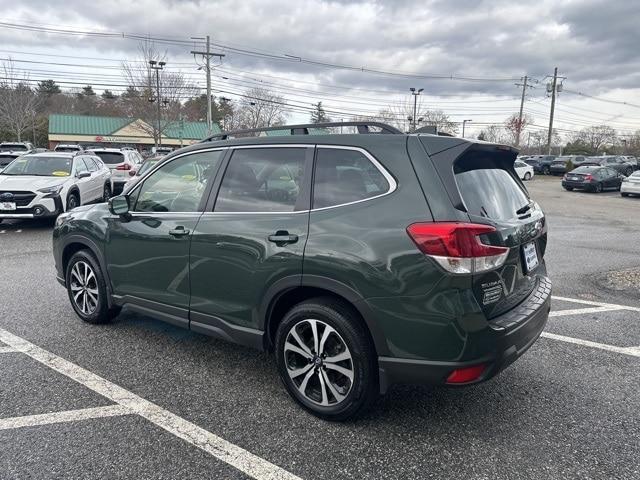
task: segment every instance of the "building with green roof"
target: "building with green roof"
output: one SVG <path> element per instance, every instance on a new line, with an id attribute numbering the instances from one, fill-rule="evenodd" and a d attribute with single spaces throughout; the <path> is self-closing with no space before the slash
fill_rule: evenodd
<path id="1" fill-rule="evenodd" d="M 155 145 L 151 126 L 143 120 L 138 118 L 129 118 L 60 114 L 50 114 L 49 119 L 49 125 L 48 136 L 50 148 L 55 148 L 56 145 L 66 143 L 85 145 L 121 146 L 133 146 L 139 149 L 147 148 Z M 164 129 L 161 142 L 163 146 L 177 147 L 189 145 L 198 142 L 208 135 L 206 122 L 196 122 L 180 121 L 173 122 Z M 214 123 L 211 134 L 220 133 L 220 127 Z"/>

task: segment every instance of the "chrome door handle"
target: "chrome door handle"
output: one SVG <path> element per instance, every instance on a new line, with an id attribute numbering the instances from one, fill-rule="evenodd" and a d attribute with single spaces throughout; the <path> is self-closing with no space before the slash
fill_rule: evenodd
<path id="1" fill-rule="evenodd" d="M 188 235 L 190 232 L 190 230 L 186 229 L 183 227 L 177 227 L 177 228 L 170 230 L 169 233 L 172 236 L 176 237 L 180 237 Z"/>

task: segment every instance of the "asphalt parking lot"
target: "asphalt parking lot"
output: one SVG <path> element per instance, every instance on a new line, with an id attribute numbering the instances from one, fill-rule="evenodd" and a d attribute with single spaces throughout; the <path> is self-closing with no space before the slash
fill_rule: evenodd
<path id="1" fill-rule="evenodd" d="M 270 356 L 197 334 L 126 311 L 113 324 L 102 326 L 83 324 L 73 312 L 63 288 L 56 283 L 51 252 L 51 225 L 18 221 L 0 226 L 0 479 L 105 478 L 254 478 L 258 479 L 419 478 L 529 479 L 550 478 L 640 478 L 640 295 L 638 285 L 640 266 L 640 198 L 621 198 L 618 192 L 595 194 L 562 191 L 558 178 L 538 178 L 527 184 L 533 197 L 546 209 L 550 232 L 546 261 L 554 286 L 553 310 L 544 335 L 527 354 L 489 383 L 462 389 L 395 386 L 363 420 L 342 424 L 322 422 L 298 409 L 281 386 Z"/>

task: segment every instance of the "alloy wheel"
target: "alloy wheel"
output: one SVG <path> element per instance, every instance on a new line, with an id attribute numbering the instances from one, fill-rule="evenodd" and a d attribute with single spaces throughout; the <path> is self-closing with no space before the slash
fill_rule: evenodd
<path id="1" fill-rule="evenodd" d="M 350 392 L 354 382 L 354 365 L 351 353 L 344 340 L 336 330 L 325 322 L 314 319 L 305 319 L 295 324 L 288 333 L 284 345 L 284 359 L 288 375 L 297 390 L 308 400 L 320 406 L 334 406 L 342 402 Z"/>
<path id="2" fill-rule="evenodd" d="M 78 261 L 73 266 L 71 272 L 71 277 L 70 287 L 73 300 L 77 308 L 85 315 L 90 315 L 97 310 L 98 302 L 98 288 L 96 276 L 91 266 L 87 263 L 83 261 Z"/>

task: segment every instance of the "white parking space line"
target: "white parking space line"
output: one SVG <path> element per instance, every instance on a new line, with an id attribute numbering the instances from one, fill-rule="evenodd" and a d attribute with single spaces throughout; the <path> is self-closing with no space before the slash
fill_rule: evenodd
<path id="1" fill-rule="evenodd" d="M 620 347 L 576 338 L 545 332 L 541 333 L 542 337 L 564 342 L 584 346 L 617 353 L 636 357 L 640 358 L 640 347 Z"/>
<path id="2" fill-rule="evenodd" d="M 13 347 L 8 346 L 4 347 L 5 346 L 0 346 L 0 354 L 5 353 L 10 353 L 19 352 L 19 350 Z"/>
<path id="3" fill-rule="evenodd" d="M 52 424 L 78 421 L 97 418 L 102 418 L 132 414 L 133 412 L 128 408 L 121 405 L 111 405 L 107 406 L 65 411 L 0 419 L 0 430 L 37 426 Z"/>
<path id="4" fill-rule="evenodd" d="M 549 317 L 553 317 L 569 315 L 576 315 L 593 313 L 597 313 L 611 311 L 620 311 L 625 309 L 618 307 L 584 307 L 586 308 L 574 309 L 558 310 L 554 310 L 549 313 Z"/>
<path id="5" fill-rule="evenodd" d="M 632 311 L 640 312 L 640 307 L 636 307 L 624 305 L 615 304 L 599 302 L 591 301 L 580 299 L 565 297 L 556 296 L 552 296 L 552 299 L 555 300 L 576 303 L 593 306 Z"/>
<path id="6" fill-rule="evenodd" d="M 22 338 L 0 328 L 0 341 L 19 350 L 30 357 L 114 402 L 143 417 L 167 431 L 239 470 L 257 480 L 301 480 L 297 476 L 245 450 L 129 391 L 87 370 L 37 346 Z"/>

